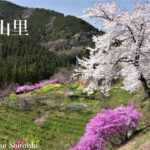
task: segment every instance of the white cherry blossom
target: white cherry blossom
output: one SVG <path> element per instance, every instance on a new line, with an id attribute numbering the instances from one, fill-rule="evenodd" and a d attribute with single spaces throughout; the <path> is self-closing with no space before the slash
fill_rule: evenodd
<path id="1" fill-rule="evenodd" d="M 120 77 L 124 86 L 121 87 L 131 92 L 133 92 L 142 86 L 143 86 L 146 93 L 150 97 L 150 91 L 148 85 L 148 81 L 150 78 L 150 3 L 140 3 L 142 4 L 137 3 L 133 12 L 123 11 L 119 8 L 115 2 L 112 3 L 104 3 L 95 5 L 94 7 L 85 9 L 85 14 L 90 17 L 94 17 L 101 20 L 103 29 L 106 33 L 102 36 L 94 36 L 92 41 L 96 44 L 94 48 L 88 48 L 90 53 L 89 57 L 87 58 L 78 59 L 79 67 L 75 71 L 75 75 L 80 75 L 81 79 L 85 80 L 87 84 L 86 90 L 90 95 L 93 91 L 98 89 L 105 94 L 108 94 L 108 92 L 111 88 L 111 83 L 112 79 Z M 116 46 L 115 44 L 116 40 L 121 42 Z"/>

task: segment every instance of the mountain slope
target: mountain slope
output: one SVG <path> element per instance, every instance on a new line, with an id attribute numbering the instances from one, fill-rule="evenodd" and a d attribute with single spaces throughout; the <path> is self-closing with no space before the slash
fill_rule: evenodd
<path id="1" fill-rule="evenodd" d="M 80 19 L 73 16 L 64 16 L 63 14 L 50 10 L 36 8 L 32 8 L 22 7 L 7 1 L 0 0 L 0 19 L 3 19 L 5 27 L 7 22 L 11 24 L 11 30 L 13 30 L 13 23 L 14 19 L 27 19 L 28 23 L 28 28 L 29 36 L 9 36 L 0 35 L 0 43 L 2 44 L 0 47 L 0 87 L 4 87 L 4 85 L 8 85 L 11 83 L 19 84 L 32 83 L 38 82 L 40 80 L 47 79 L 55 73 L 59 71 L 60 68 L 65 68 L 70 69 L 76 62 L 76 56 L 81 57 L 87 55 L 88 53 L 85 49 L 85 47 L 92 45 L 92 35 L 103 34 L 103 32 L 100 32 L 95 28 L 86 22 Z"/>
<path id="2" fill-rule="evenodd" d="M 7 1 L 0 1 L 0 18 L 3 19 L 8 22 L 11 22 L 15 19 L 27 19 L 28 21 L 28 25 L 29 33 L 32 38 L 32 40 L 40 42 L 41 45 L 49 48 L 54 51 L 71 50 L 73 47 L 82 48 L 87 45 L 87 43 L 91 42 L 91 36 L 98 33 L 98 30 L 86 22 L 80 19 L 73 16 L 65 16 L 62 14 L 51 10 L 32 8 L 28 8 L 19 6 Z"/>

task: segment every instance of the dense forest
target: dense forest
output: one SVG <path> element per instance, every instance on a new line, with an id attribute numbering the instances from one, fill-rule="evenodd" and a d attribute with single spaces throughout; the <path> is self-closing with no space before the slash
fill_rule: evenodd
<path id="1" fill-rule="evenodd" d="M 4 84 L 15 83 L 23 84 L 27 82 L 33 83 L 38 82 L 38 81 L 43 79 L 47 79 L 55 73 L 55 72 L 59 71 L 59 68 L 64 67 L 69 69 L 73 65 L 75 64 L 76 60 L 76 54 L 67 55 L 66 53 L 56 54 L 55 52 L 51 52 L 46 48 L 42 47 L 38 45 L 32 44 L 31 43 L 26 37 L 19 38 L 5 37 L 6 38 L 1 38 L 2 43 L 3 43 L 0 48 L 0 86 L 2 87 Z M 78 54 L 79 57 L 88 53 L 83 51 Z"/>
<path id="2" fill-rule="evenodd" d="M 76 60 L 76 56 L 81 57 L 88 54 L 84 47 L 92 44 L 92 35 L 98 34 L 102 34 L 104 32 L 100 32 L 92 26 L 86 22 L 80 19 L 73 16 L 65 16 L 62 14 L 54 11 L 42 9 L 28 8 L 19 6 L 7 1 L 0 1 L 0 19 L 4 20 L 5 24 L 9 22 L 13 26 L 13 19 L 27 19 L 28 23 L 28 28 L 29 36 L 8 36 L 0 35 L 0 44 L 1 42 L 0 51 L 0 87 L 10 83 L 16 83 L 21 84 L 38 82 L 40 80 L 49 78 L 62 67 L 66 68 L 70 68 L 75 64 Z"/>

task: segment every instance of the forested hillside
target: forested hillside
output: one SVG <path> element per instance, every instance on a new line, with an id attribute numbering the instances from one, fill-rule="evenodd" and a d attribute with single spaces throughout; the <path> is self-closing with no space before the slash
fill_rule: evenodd
<path id="1" fill-rule="evenodd" d="M 76 56 L 82 56 L 87 54 L 85 47 L 92 44 L 91 36 L 97 34 L 101 34 L 104 32 L 100 32 L 92 26 L 86 22 L 82 20 L 72 16 L 65 16 L 62 14 L 54 11 L 42 9 L 25 8 L 14 4 L 7 1 L 0 1 L 0 19 L 3 19 L 5 23 L 9 23 L 12 25 L 14 19 L 27 19 L 28 23 L 28 28 L 29 36 L 6 36 L 0 35 L 0 41 L 1 45 L 0 50 L 0 86 L 2 87 L 4 84 L 15 83 L 23 84 L 27 82 L 31 83 L 36 82 L 42 79 L 46 79 L 53 75 L 53 73 L 58 71 L 60 67 L 70 68 L 76 61 Z"/>

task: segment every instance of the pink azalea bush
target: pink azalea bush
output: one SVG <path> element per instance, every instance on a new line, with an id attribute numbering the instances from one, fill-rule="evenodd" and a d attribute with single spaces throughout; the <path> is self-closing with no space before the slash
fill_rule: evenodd
<path id="1" fill-rule="evenodd" d="M 43 83 L 37 83 L 39 84 L 30 85 L 26 85 L 20 86 L 16 88 L 16 93 L 21 93 L 31 91 L 37 89 L 39 89 L 45 86 L 45 84 Z M 50 80 L 49 83 L 50 84 L 57 84 L 58 82 L 58 80 L 56 79 L 52 79 L 54 80 Z"/>
<path id="2" fill-rule="evenodd" d="M 53 79 L 52 81 L 51 79 L 49 83 L 52 84 L 57 84 L 58 82 L 58 80 L 57 79 Z"/>
<path id="3" fill-rule="evenodd" d="M 92 134 L 85 133 L 85 135 L 81 138 L 79 143 L 73 148 L 69 149 L 70 150 L 103 150 L 105 146 L 105 144 L 104 139 L 103 139 L 96 135 Z"/>
<path id="4" fill-rule="evenodd" d="M 134 103 L 129 104 L 131 105 L 126 106 L 122 106 L 115 109 L 111 109 L 105 110 L 101 113 L 98 114 L 87 124 L 86 131 L 85 135 L 81 138 L 79 142 L 74 148 L 70 149 L 71 150 L 103 150 L 105 147 L 105 143 L 107 142 L 115 146 L 119 145 L 124 142 L 137 130 L 138 124 L 141 119 L 141 114 L 136 108 Z"/>
<path id="5" fill-rule="evenodd" d="M 28 85 L 20 86 L 16 88 L 16 93 L 21 93 L 25 92 L 30 91 L 41 88 L 44 86 L 42 83 L 38 83 L 40 84 L 30 85 Z"/>

